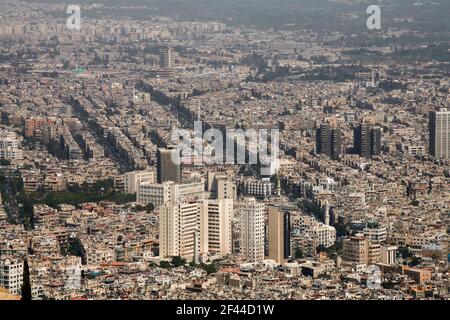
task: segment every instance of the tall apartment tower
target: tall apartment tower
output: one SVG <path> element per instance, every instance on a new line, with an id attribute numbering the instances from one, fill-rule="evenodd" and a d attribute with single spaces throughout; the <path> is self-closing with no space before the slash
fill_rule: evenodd
<path id="1" fill-rule="evenodd" d="M 290 255 L 290 212 L 284 212 L 275 207 L 269 207 L 268 212 L 268 258 L 274 260 L 279 264 L 282 264 L 286 262 Z"/>
<path id="2" fill-rule="evenodd" d="M 329 155 L 331 152 L 331 125 L 329 124 L 321 124 L 316 133 L 316 152 L 319 154 L 325 154 Z"/>
<path id="3" fill-rule="evenodd" d="M 217 199 L 232 199 L 237 200 L 237 192 L 235 183 L 223 172 L 215 172 L 207 171 L 207 191 L 211 192 L 211 197 Z"/>
<path id="4" fill-rule="evenodd" d="M 433 111 L 429 113 L 429 151 L 430 155 L 436 158 L 441 159 L 450 159 L 450 111 L 447 109 L 442 109 L 439 111 Z"/>
<path id="5" fill-rule="evenodd" d="M 339 128 L 336 128 L 331 131 L 331 152 L 330 157 L 334 160 L 339 160 L 341 156 L 341 152 L 342 148 L 341 143 L 341 132 Z"/>
<path id="6" fill-rule="evenodd" d="M 198 202 L 184 203 L 174 203 L 169 201 L 162 205 L 160 209 L 159 224 L 160 256 L 164 258 L 168 257 L 179 256 L 188 259 L 193 260 L 196 252 L 200 251 L 200 248 L 195 248 L 195 245 L 199 246 L 200 245 L 196 239 L 198 229 L 199 211 Z"/>
<path id="7" fill-rule="evenodd" d="M 362 157 L 370 158 L 370 126 L 367 124 L 361 123 L 358 127 L 354 129 L 354 146 L 356 153 L 360 155 Z"/>
<path id="8" fill-rule="evenodd" d="M 369 158 L 372 156 L 376 156 L 381 154 L 381 129 L 377 127 L 373 128 L 368 124 L 364 123 L 360 123 L 358 127 L 354 129 L 354 148 L 356 153 L 362 157 Z"/>
<path id="9" fill-rule="evenodd" d="M 341 155 L 341 134 L 339 128 L 332 128 L 330 124 L 325 123 L 320 125 L 320 128 L 317 129 L 316 138 L 316 150 L 317 154 L 324 154 L 333 159 L 334 160 L 338 160 Z"/>
<path id="10" fill-rule="evenodd" d="M 248 262 L 258 262 L 264 260 L 264 217 L 266 209 L 264 203 L 258 203 L 255 198 L 247 198 L 237 204 L 237 215 L 239 216 L 240 236 L 240 252 L 243 257 L 245 257 Z"/>
<path id="11" fill-rule="evenodd" d="M 232 253 L 232 235 L 233 203 L 233 199 L 222 199 L 220 200 L 206 200 L 183 202 L 175 202 L 169 201 L 163 204 L 160 208 L 159 226 L 160 236 L 160 256 L 166 258 L 166 257 L 179 256 L 191 260 L 198 260 L 200 255 L 212 254 L 222 256 L 226 256 Z"/>
<path id="12" fill-rule="evenodd" d="M 180 182 L 182 177 L 181 172 L 181 164 L 176 164 L 172 159 L 172 153 L 177 151 L 174 149 L 167 149 L 159 148 L 157 151 L 157 182 L 162 183 L 168 181 Z"/>
<path id="13" fill-rule="evenodd" d="M 205 200 L 200 203 L 200 252 L 203 254 L 207 253 L 214 254 L 221 256 L 225 256 L 232 253 L 232 223 L 234 211 L 233 199 L 221 199 L 219 200 Z"/>
<path id="14" fill-rule="evenodd" d="M 377 127 L 373 128 L 372 128 L 370 132 L 370 152 L 372 156 L 379 156 L 381 153 L 381 128 Z"/>
<path id="15" fill-rule="evenodd" d="M 173 64 L 172 61 L 173 61 L 172 50 L 171 48 L 164 48 L 160 50 L 160 68 L 165 69 L 171 69 Z"/>

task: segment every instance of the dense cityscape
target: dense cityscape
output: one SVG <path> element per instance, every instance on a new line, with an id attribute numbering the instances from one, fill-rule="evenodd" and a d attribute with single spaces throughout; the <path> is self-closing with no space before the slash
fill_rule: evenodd
<path id="1" fill-rule="evenodd" d="M 58 1 L 5 1 L 0 2 L 0 291 L 0 300 L 387 300 L 449 300 L 450 140 L 450 4 L 443 1 L 341 1 L 318 0 L 315 7 L 307 1 L 282 0 L 274 10 L 266 0 L 256 10 L 254 0 L 244 0 L 241 9 L 223 9 L 217 0 L 180 3 L 176 1 L 84 1 L 68 10 L 69 4 Z M 369 29 L 369 5 L 379 5 L 383 16 L 381 28 Z M 305 6 L 297 21 L 292 12 L 298 9 L 295 2 Z"/>

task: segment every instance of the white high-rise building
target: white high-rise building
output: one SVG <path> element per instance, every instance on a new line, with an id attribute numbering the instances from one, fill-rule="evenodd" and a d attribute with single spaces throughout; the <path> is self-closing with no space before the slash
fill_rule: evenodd
<path id="1" fill-rule="evenodd" d="M 125 173 L 124 180 L 124 192 L 128 194 L 136 194 L 139 187 L 142 183 L 148 183 L 152 184 L 156 183 L 156 173 L 153 171 L 135 171 L 131 172 Z"/>
<path id="2" fill-rule="evenodd" d="M 240 237 L 240 253 L 250 262 L 264 261 L 264 219 L 266 208 L 264 204 L 257 202 L 255 198 L 246 198 L 243 200 L 236 204 L 236 210 L 235 214 L 239 217 Z"/>
<path id="3" fill-rule="evenodd" d="M 205 186 L 203 181 L 186 183 L 177 183 L 170 181 L 168 181 L 160 184 L 144 182 L 140 184 L 137 193 L 137 202 L 138 202 L 144 205 L 152 203 L 156 209 L 157 209 L 166 202 L 170 201 L 174 203 L 178 201 L 179 202 L 186 200 L 192 200 L 203 199 Z"/>
<path id="4" fill-rule="evenodd" d="M 7 131 L 0 131 L 0 159 L 13 160 L 19 160 L 23 159 L 23 153 L 20 147 L 20 142 L 18 137 L 16 133 Z"/>
<path id="5" fill-rule="evenodd" d="M 233 199 L 222 199 L 220 200 L 205 200 L 186 202 L 174 202 L 170 201 L 163 204 L 160 209 L 160 255 L 165 258 L 175 256 L 180 256 L 187 259 L 193 259 L 197 251 L 202 255 L 210 254 L 224 256 L 231 254 L 232 250 L 232 233 L 233 203 Z M 196 242 L 196 234 L 199 238 Z"/>
<path id="6" fill-rule="evenodd" d="M 232 234 L 233 206 L 233 199 L 221 199 L 219 200 L 205 200 L 200 203 L 200 239 L 201 247 L 200 252 L 205 253 L 216 254 L 222 256 L 230 255 L 232 251 Z"/>
<path id="7" fill-rule="evenodd" d="M 160 254 L 162 258 L 177 256 L 192 260 L 196 250 L 194 246 L 197 242 L 195 238 L 198 229 L 199 221 L 199 206 L 197 202 L 185 203 L 179 203 L 177 204 L 169 201 L 163 204 L 160 209 L 159 226 Z"/>
<path id="8" fill-rule="evenodd" d="M 23 261 L 16 258 L 8 257 L 4 257 L 0 259 L 0 286 L 8 290 L 12 294 L 21 294 L 21 288 L 23 280 L 23 271 L 24 265 Z"/>

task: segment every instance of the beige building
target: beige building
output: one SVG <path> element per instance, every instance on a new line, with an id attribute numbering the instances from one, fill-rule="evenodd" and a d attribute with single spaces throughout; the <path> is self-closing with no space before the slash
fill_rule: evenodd
<path id="1" fill-rule="evenodd" d="M 268 259 L 275 260 L 278 264 L 282 264 L 286 262 L 288 257 L 286 255 L 285 246 L 289 246 L 289 238 L 286 240 L 286 227 L 285 214 L 276 207 L 268 207 Z M 287 230 L 289 230 L 288 226 Z M 287 237 L 289 237 L 288 233 Z"/>
<path id="2" fill-rule="evenodd" d="M 109 263 L 114 262 L 114 252 L 112 249 L 106 248 L 91 248 L 86 250 L 86 256 L 87 264 L 90 265 L 97 265 L 103 263 Z"/>
<path id="3" fill-rule="evenodd" d="M 369 242 L 368 251 L 368 256 L 367 265 L 371 265 L 373 264 L 380 263 L 382 259 L 382 249 L 380 244 L 378 243 Z"/>
<path id="4" fill-rule="evenodd" d="M 389 265 L 395 264 L 396 262 L 396 256 L 397 248 L 396 246 L 392 246 L 386 245 L 381 248 L 381 259 L 382 263 Z"/>
<path id="5" fill-rule="evenodd" d="M 138 202 L 144 205 L 152 203 L 155 207 L 157 209 L 166 202 L 170 201 L 174 203 L 178 201 L 203 199 L 204 193 L 204 181 L 185 183 L 177 183 L 170 181 L 168 181 L 160 184 L 144 182 L 140 184 L 137 193 L 137 202 Z"/>
<path id="6" fill-rule="evenodd" d="M 137 193 L 137 191 L 141 183 L 148 183 L 152 184 L 156 183 L 156 173 L 153 171 L 135 171 L 131 172 L 125 173 L 124 178 L 124 192 L 128 194 L 133 194 Z"/>
<path id="7" fill-rule="evenodd" d="M 386 227 L 366 227 L 363 231 L 365 238 L 366 238 L 371 242 L 381 243 L 386 241 L 387 237 L 387 232 Z"/>
<path id="8" fill-rule="evenodd" d="M 9 291 L 5 289 L 1 288 L 0 289 L 0 301 L 11 300 L 21 300 L 21 296 L 9 293 Z"/>
<path id="9" fill-rule="evenodd" d="M 163 204 L 160 209 L 159 226 L 160 256 L 164 258 L 178 256 L 192 260 L 195 254 L 200 251 L 199 243 L 195 239 L 199 224 L 199 206 L 197 202 L 181 203 L 174 203 L 170 201 Z"/>
<path id="10" fill-rule="evenodd" d="M 237 192 L 235 183 L 229 179 L 226 173 L 220 172 L 212 172 L 208 171 L 207 176 L 207 189 L 211 194 L 212 197 L 219 199 L 232 199 L 237 200 Z"/>
<path id="11" fill-rule="evenodd" d="M 353 262 L 359 264 L 367 264 L 368 262 L 369 247 L 369 243 L 367 239 L 363 237 L 358 237 L 354 236 L 356 237 L 351 237 L 343 241 L 343 261 Z"/>
<path id="12" fill-rule="evenodd" d="M 246 198 L 237 204 L 235 214 L 237 214 L 239 220 L 240 234 L 240 254 L 250 262 L 264 261 L 264 217 L 266 209 L 265 204 L 257 202 L 255 198 Z"/>
<path id="13" fill-rule="evenodd" d="M 233 203 L 233 199 L 222 199 L 220 200 L 205 200 L 175 203 L 170 201 L 161 206 L 160 215 L 160 255 L 165 258 L 175 256 L 180 256 L 189 259 L 195 258 L 194 256 L 211 254 L 215 255 L 224 256 L 231 254 L 232 250 L 232 233 Z"/>
<path id="14" fill-rule="evenodd" d="M 232 251 L 232 233 L 233 207 L 233 199 L 221 199 L 219 200 L 205 200 L 200 203 L 200 251 L 203 255 L 205 253 L 216 254 L 222 256 L 230 255 Z"/>

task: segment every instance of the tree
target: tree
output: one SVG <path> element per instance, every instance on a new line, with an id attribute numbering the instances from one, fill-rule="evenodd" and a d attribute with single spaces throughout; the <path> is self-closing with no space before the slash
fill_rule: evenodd
<path id="1" fill-rule="evenodd" d="M 416 207 L 419 206 L 420 202 L 419 200 L 413 200 L 411 203 L 411 205 Z"/>
<path id="2" fill-rule="evenodd" d="M 419 265 L 422 261 L 422 259 L 418 257 L 414 256 L 413 257 L 411 261 L 408 265 L 412 267 L 415 267 Z"/>
<path id="3" fill-rule="evenodd" d="M 160 267 L 162 268 L 166 268 L 166 269 L 171 267 L 171 264 L 167 261 L 161 261 L 160 263 Z"/>
<path id="4" fill-rule="evenodd" d="M 34 208 L 33 203 L 30 199 L 26 198 L 24 201 L 20 211 L 23 224 L 26 230 L 33 230 L 35 226 L 34 215 Z"/>
<path id="5" fill-rule="evenodd" d="M 203 264 L 201 265 L 202 269 L 206 271 L 208 275 L 212 274 L 217 272 L 217 267 L 215 265 L 211 264 Z"/>
<path id="6" fill-rule="evenodd" d="M 98 192 L 102 192 L 106 191 L 107 192 L 111 191 L 114 187 L 114 179 L 110 178 L 110 179 L 96 181 L 91 187 L 90 189 L 93 191 Z"/>
<path id="7" fill-rule="evenodd" d="M 408 247 L 402 247 L 398 250 L 401 255 L 403 259 L 407 259 L 413 257 L 413 254 Z"/>
<path id="8" fill-rule="evenodd" d="M 75 256 L 81 257 L 82 264 L 85 265 L 87 262 L 86 252 L 84 247 L 80 239 L 78 238 L 74 238 L 69 240 L 68 249 L 67 247 L 64 253 L 67 254 Z"/>
<path id="9" fill-rule="evenodd" d="M 317 253 L 326 252 L 327 248 L 322 244 L 320 244 L 316 249 Z"/>
<path id="10" fill-rule="evenodd" d="M 11 161 L 6 159 L 0 159 L 0 165 L 3 166 L 7 166 L 11 164 Z"/>
<path id="11" fill-rule="evenodd" d="M 153 211 L 154 209 L 154 205 L 151 203 L 147 204 L 146 206 L 136 205 L 133 210 L 136 212 L 140 211 L 144 211 L 144 210 L 148 213 L 154 212 Z"/>
<path id="12" fill-rule="evenodd" d="M 26 301 L 30 301 L 32 300 L 32 296 L 30 280 L 30 274 L 29 267 L 27 259 L 26 258 L 24 262 L 23 273 L 23 281 L 21 289 L 21 296 L 22 294 L 21 300 Z"/>
<path id="13" fill-rule="evenodd" d="M 147 212 L 148 213 L 153 212 L 154 208 L 154 207 L 153 203 L 150 203 L 146 205 L 145 208 Z"/>
<path id="14" fill-rule="evenodd" d="M 382 287 L 385 289 L 394 289 L 395 287 L 395 283 L 391 281 L 386 281 L 382 283 Z"/>
<path id="15" fill-rule="evenodd" d="M 186 259 L 184 259 L 179 256 L 176 256 L 172 257 L 172 259 L 171 263 L 174 267 L 178 267 L 183 266 L 186 264 Z"/>
<path id="16" fill-rule="evenodd" d="M 303 258 L 303 253 L 301 249 L 302 248 L 297 247 L 295 250 L 294 256 L 296 259 L 300 259 Z"/>
<path id="17" fill-rule="evenodd" d="M 32 244 L 32 240 L 30 239 L 28 247 L 28 253 L 29 255 L 33 255 L 34 254 L 34 250 Z"/>

